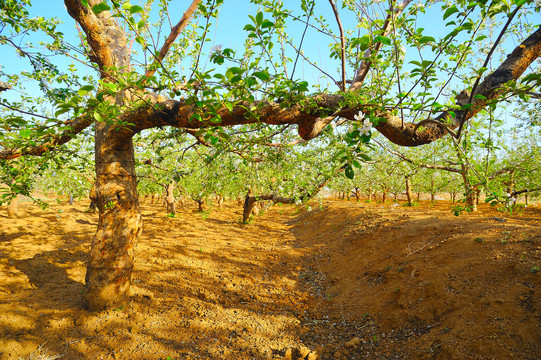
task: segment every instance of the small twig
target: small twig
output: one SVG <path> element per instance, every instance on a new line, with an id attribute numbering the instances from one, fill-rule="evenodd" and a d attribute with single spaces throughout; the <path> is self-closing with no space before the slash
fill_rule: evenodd
<path id="1" fill-rule="evenodd" d="M 436 236 L 435 234 L 431 241 L 427 243 L 418 249 L 414 251 L 411 251 L 410 245 L 413 243 L 409 243 L 408 246 L 408 250 L 409 252 L 407 256 L 405 257 L 407 258 L 411 255 L 416 253 L 422 250 L 426 247 L 432 244 L 433 240 L 434 240 Z"/>
<path id="2" fill-rule="evenodd" d="M 491 57 L 496 48 L 499 44 L 508 27 L 519 10 L 523 5 L 519 5 L 515 10 L 509 17 L 506 23 L 500 32 L 500 33 L 489 52 L 482 67 L 482 68 L 486 68 Z M 476 80 L 472 89 L 468 103 L 472 103 L 474 97 L 482 75 L 479 75 Z M 457 134 L 460 138 L 463 128 L 469 109 L 464 112 L 463 118 L 461 120 Z"/>
<path id="3" fill-rule="evenodd" d="M 344 33 L 341 21 L 339 15 L 338 10 L 334 1 L 335 0 L 329 0 L 330 5 L 331 4 L 339 29 L 340 33 L 341 47 L 341 55 L 342 77 L 342 91 L 345 91 L 346 87 L 346 75 L 345 52 L 345 42 Z"/>
<path id="4" fill-rule="evenodd" d="M 315 1 L 314 1 L 311 8 L 306 21 L 306 25 L 302 35 L 297 54 L 294 64 L 290 79 L 291 80 L 293 80 L 293 76 L 295 72 L 297 64 L 300 54 L 307 29 L 309 25 L 310 18 L 313 12 L 313 9 L 315 5 Z"/>

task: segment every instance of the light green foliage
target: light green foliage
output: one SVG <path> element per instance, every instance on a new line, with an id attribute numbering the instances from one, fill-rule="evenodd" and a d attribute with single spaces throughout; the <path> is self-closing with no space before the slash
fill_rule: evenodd
<path id="1" fill-rule="evenodd" d="M 59 30 L 60 20 L 29 16 L 29 0 L 2 0 L 0 44 L 30 66 L 26 69 L 0 67 L 0 79 L 13 85 L 17 95 L 0 98 L 0 149 L 33 147 L 71 129 L 63 121 L 80 116 L 116 125 L 121 132 L 134 126 L 122 116 L 140 108 L 164 106 L 140 95 L 148 90 L 172 99 L 185 101 L 196 109 L 190 120 L 206 123 L 205 129 L 150 129 L 135 137 L 136 167 L 141 193 L 162 193 L 164 184 L 177 183 L 177 192 L 195 199 L 211 199 L 215 194 L 233 198 L 245 195 L 250 187 L 257 194 L 273 192 L 277 195 L 299 197 L 345 165 L 344 176 L 336 177 L 328 187 L 343 191 L 359 188 L 363 191 L 404 192 L 404 175 L 410 176 L 415 187 L 427 193 L 467 191 L 483 187 L 490 201 L 505 201 L 506 184 L 512 182 L 517 190 L 539 188 L 539 101 L 536 97 L 541 81 L 538 61 L 521 80 L 506 84 L 506 91 L 465 127 L 460 141 L 443 140 L 421 149 L 407 150 L 385 145 L 412 161 L 391 155 L 372 142 L 381 139 L 374 128 L 385 120 L 380 112 L 389 112 L 407 121 L 419 121 L 446 110 L 452 115 L 469 107 L 455 101 L 462 89 L 472 89 L 476 81 L 495 69 L 514 44 L 535 29 L 539 14 L 532 1 L 412 3 L 390 19 L 392 32 L 381 31 L 386 16 L 400 5 L 396 3 L 355 0 L 339 1 L 342 21 L 346 28 L 342 50 L 338 30 L 327 3 L 308 0 L 289 2 L 274 0 L 248 0 L 250 13 L 238 20 L 237 29 L 244 36 L 236 43 L 214 43 L 217 33 L 223 30 L 219 11 L 232 2 L 205 0 L 200 3 L 193 20 L 180 35 L 163 61 L 154 62 L 166 35 L 174 3 L 166 0 L 136 2 L 108 0 L 91 7 L 95 15 L 110 11 L 122 27 L 130 44 L 132 62 L 130 69 L 106 69 L 108 77 L 101 79 L 88 51 L 86 40 L 69 39 Z M 91 131 L 86 130 L 76 139 L 37 160 L 0 160 L 1 202 L 9 201 L 17 193 L 29 195 L 37 179 L 43 189 L 83 197 L 93 180 Z M 316 140 L 296 146 L 287 145 L 299 140 L 294 126 L 254 123 L 222 128 L 221 111 L 244 107 L 247 119 L 259 120 L 264 99 L 285 108 L 299 103 L 304 111 L 324 118 L 335 111 L 317 105 L 314 94 L 342 93 L 341 108 L 363 106 L 365 119 L 341 122 L 339 116 Z M 349 80 L 354 78 L 360 66 L 368 64 L 372 67 L 359 91 L 343 93 L 338 86 L 342 64 Z M 515 16 L 490 62 L 482 66 L 504 22 Z M 524 137 L 514 134 L 506 127 L 512 112 L 523 117 Z M 437 32 L 428 20 L 442 19 Z M 513 101 L 514 106 L 497 107 L 502 100 Z M 157 71 L 150 77 L 142 76 L 151 69 Z M 27 44 L 21 45 L 23 36 L 30 36 Z M 114 100 L 121 93 L 126 101 Z M 81 69 L 90 67 L 91 75 Z M 442 167 L 458 169 L 450 172 Z"/>

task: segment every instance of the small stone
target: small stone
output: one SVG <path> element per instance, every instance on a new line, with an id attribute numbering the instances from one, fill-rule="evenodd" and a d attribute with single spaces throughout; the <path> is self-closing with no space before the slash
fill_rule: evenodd
<path id="1" fill-rule="evenodd" d="M 306 358 L 311 351 L 311 350 L 304 346 L 301 346 L 299 355 L 297 355 L 303 359 Z"/>
<path id="2" fill-rule="evenodd" d="M 353 337 L 353 338 L 349 340 L 349 341 L 345 343 L 345 346 L 346 348 L 350 348 L 358 346 L 360 344 L 361 340 L 359 337 Z"/>
<path id="3" fill-rule="evenodd" d="M 321 358 L 319 354 L 314 351 L 310 352 L 306 358 L 306 360 L 320 360 Z"/>
<path id="4" fill-rule="evenodd" d="M 85 321 L 85 317 L 83 316 L 79 316 L 79 317 L 75 319 L 74 323 L 76 326 L 80 326 L 84 325 Z"/>
<path id="5" fill-rule="evenodd" d="M 298 357 L 300 352 L 299 351 L 297 348 L 290 348 L 288 349 L 287 349 L 284 356 L 284 360 L 294 360 Z"/>
<path id="6" fill-rule="evenodd" d="M 333 355 L 334 358 L 339 359 L 341 356 L 342 358 L 342 353 L 340 351 L 336 351 Z"/>

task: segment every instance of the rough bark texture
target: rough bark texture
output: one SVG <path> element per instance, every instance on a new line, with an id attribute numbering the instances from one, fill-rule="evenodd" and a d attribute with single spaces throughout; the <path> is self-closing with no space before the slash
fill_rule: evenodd
<path id="1" fill-rule="evenodd" d="M 169 214 L 176 214 L 174 192 L 175 183 L 173 182 L 172 182 L 166 186 L 166 194 L 165 201 L 168 215 Z"/>
<path id="2" fill-rule="evenodd" d="M 411 183 L 410 176 L 406 176 L 405 178 L 406 186 L 406 193 L 408 204 L 409 205 L 411 206 L 413 203 L 413 199 L 411 187 Z"/>
<path id="3" fill-rule="evenodd" d="M 132 141 L 133 131 L 119 128 L 112 123 L 98 122 L 95 127 L 96 201 L 99 212 L 98 229 L 92 242 L 85 280 L 85 297 L 88 308 L 97 310 L 115 306 L 126 301 L 130 294 L 131 276 L 133 268 L 136 241 L 142 230 L 142 223 L 136 185 L 134 153 Z M 129 65 L 129 54 L 124 33 L 107 11 L 96 15 L 78 0 L 64 0 L 69 13 L 79 24 L 85 33 L 91 50 L 90 59 L 98 65 L 104 80 L 115 81 L 108 72 L 112 67 L 125 72 Z M 88 0 L 90 8 L 101 0 Z M 122 96 L 108 101 L 123 102 Z"/>
<path id="4" fill-rule="evenodd" d="M 128 300 L 130 288 L 136 242 L 142 230 L 142 223 L 136 185 L 134 154 L 131 137 L 121 136 L 121 132 L 104 123 L 97 123 L 96 128 L 96 169 L 97 177 L 96 184 L 97 204 L 99 211 L 98 229 L 92 243 L 85 281 L 86 289 L 85 297 L 89 308 L 95 310 L 116 306 Z"/>
<path id="5" fill-rule="evenodd" d="M 88 211 L 93 213 L 94 212 L 97 210 L 97 197 L 96 186 L 96 182 L 94 182 L 92 187 L 90 191 L 89 198 L 91 202 L 90 203 Z"/>

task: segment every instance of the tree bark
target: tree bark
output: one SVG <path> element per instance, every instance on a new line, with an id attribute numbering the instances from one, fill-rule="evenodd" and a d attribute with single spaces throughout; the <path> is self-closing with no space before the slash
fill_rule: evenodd
<path id="1" fill-rule="evenodd" d="M 217 198 L 218 206 L 219 210 L 222 210 L 223 205 L 224 201 L 224 197 L 222 195 L 218 195 L 218 200 Z"/>
<path id="2" fill-rule="evenodd" d="M 411 183 L 410 176 L 406 176 L 405 178 L 406 184 L 406 193 L 408 205 L 411 206 L 413 205 L 413 197 L 411 187 Z"/>
<path id="3" fill-rule="evenodd" d="M 176 183 L 172 182 L 165 187 L 166 193 L 165 201 L 168 215 L 169 214 L 171 214 L 175 215 L 176 213 L 175 205 L 174 190 L 175 184 Z"/>
<path id="4" fill-rule="evenodd" d="M 116 306 L 126 302 L 130 294 L 131 278 L 134 261 L 134 253 L 137 240 L 142 231 L 142 220 L 139 205 L 135 171 L 134 152 L 131 135 L 118 131 L 114 127 L 103 122 L 96 124 L 96 145 L 95 149 L 96 167 L 96 196 L 99 212 L 98 229 L 92 242 L 85 280 L 85 298 L 88 308 L 92 310 L 98 310 Z"/>

